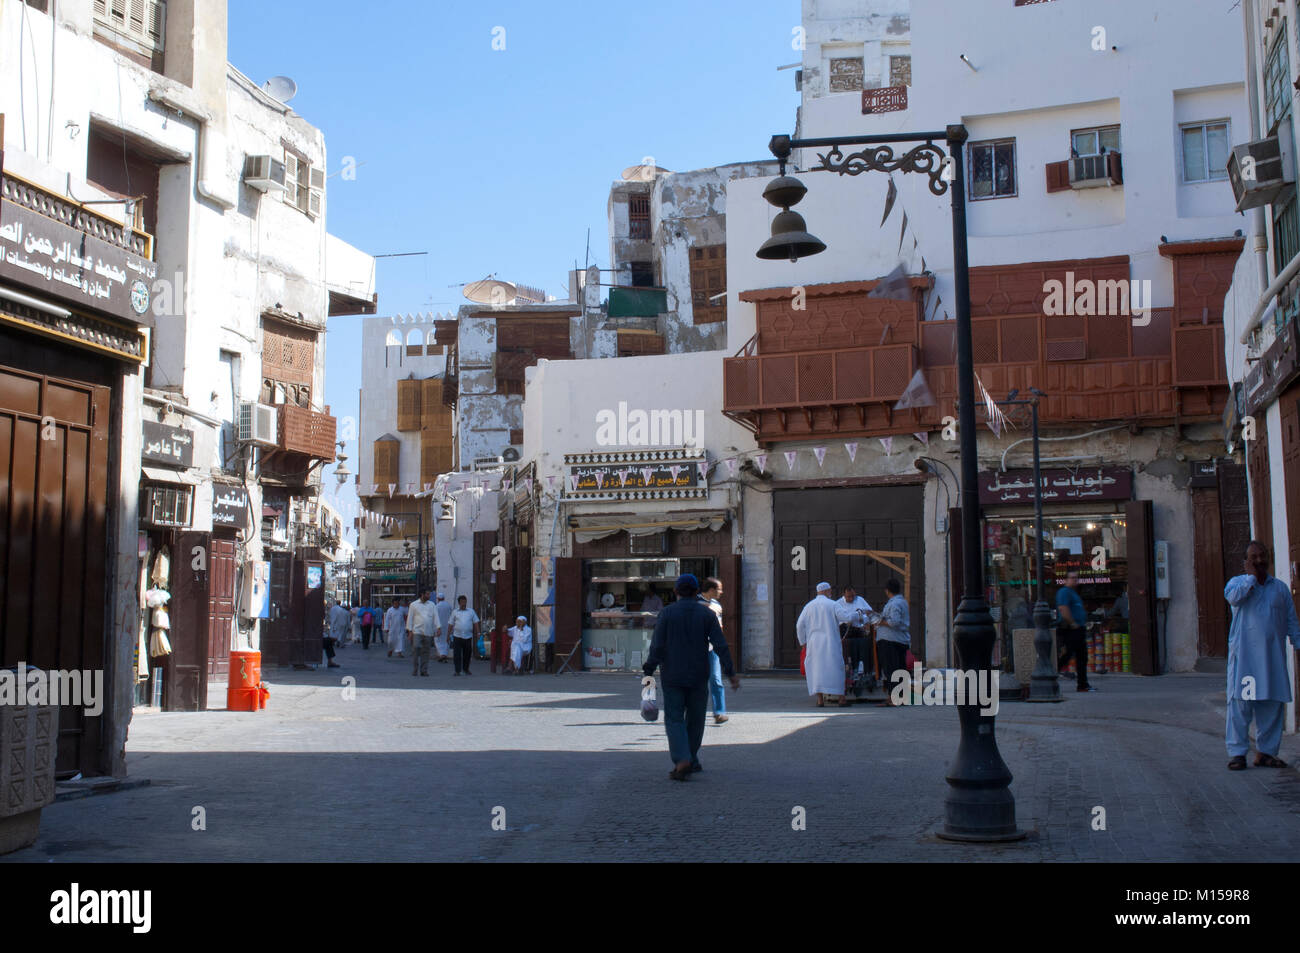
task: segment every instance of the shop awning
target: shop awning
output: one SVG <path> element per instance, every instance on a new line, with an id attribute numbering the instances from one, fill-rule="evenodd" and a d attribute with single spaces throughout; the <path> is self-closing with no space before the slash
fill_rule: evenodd
<path id="1" fill-rule="evenodd" d="M 574 533 L 576 542 L 588 542 L 610 536 L 625 530 L 632 536 L 652 535 L 671 529 L 687 531 L 705 529 L 716 531 L 726 523 L 728 515 L 727 511 L 703 511 L 696 513 L 656 513 L 577 516 L 569 518 L 569 527 Z"/>
<path id="2" fill-rule="evenodd" d="M 197 476 L 193 475 L 188 471 L 167 469 L 162 467 L 141 466 L 141 471 L 144 478 L 152 482 L 168 483 L 192 486 L 197 486 L 201 482 Z"/>

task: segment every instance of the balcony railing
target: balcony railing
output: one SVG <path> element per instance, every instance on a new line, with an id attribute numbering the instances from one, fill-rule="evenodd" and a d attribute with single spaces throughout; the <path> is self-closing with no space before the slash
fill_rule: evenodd
<path id="1" fill-rule="evenodd" d="M 288 403 L 279 405 L 278 431 L 280 448 L 285 451 L 304 454 L 312 458 L 329 462 L 335 459 L 337 421 L 334 417 Z"/>

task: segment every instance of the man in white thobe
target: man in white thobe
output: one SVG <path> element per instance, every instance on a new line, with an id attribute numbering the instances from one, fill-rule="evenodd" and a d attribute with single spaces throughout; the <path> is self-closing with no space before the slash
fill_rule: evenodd
<path id="1" fill-rule="evenodd" d="M 837 698 L 840 706 L 847 707 L 849 703 L 845 696 L 845 670 L 836 605 L 829 597 L 831 586 L 826 581 L 817 585 L 817 595 L 802 609 L 796 624 L 797 641 L 807 649 L 804 663 L 809 694 L 817 697 L 817 707 L 824 707 L 826 694 Z"/>
<path id="2" fill-rule="evenodd" d="M 444 663 L 448 661 L 450 649 L 448 626 L 449 621 L 454 610 L 453 606 L 447 602 L 444 593 L 438 593 L 435 607 L 438 623 L 438 629 L 434 636 L 434 644 L 438 661 Z"/>
<path id="3" fill-rule="evenodd" d="M 521 674 L 525 658 L 532 652 L 532 630 L 526 623 L 526 617 L 521 615 L 517 617 L 515 626 L 508 630 L 511 641 L 510 660 L 515 674 Z"/>
<path id="4" fill-rule="evenodd" d="M 413 652 L 413 676 L 427 676 L 430 648 L 437 625 L 437 616 L 434 603 L 429 600 L 429 592 L 421 593 L 419 600 L 409 606 L 408 620 Z"/>
<path id="5" fill-rule="evenodd" d="M 406 628 L 405 617 L 395 600 L 390 605 L 384 617 L 383 626 L 389 649 L 388 654 L 391 658 L 395 651 L 399 657 L 404 657 L 405 632 Z"/>

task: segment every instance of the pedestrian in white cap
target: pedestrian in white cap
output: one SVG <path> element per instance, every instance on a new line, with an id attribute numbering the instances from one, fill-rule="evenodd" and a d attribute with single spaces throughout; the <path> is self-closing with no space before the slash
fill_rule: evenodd
<path id="1" fill-rule="evenodd" d="M 824 707 L 827 695 L 837 699 L 840 707 L 847 707 L 849 703 L 845 695 L 845 670 L 835 603 L 829 597 L 832 587 L 827 581 L 817 584 L 815 597 L 805 605 L 798 618 L 796 628 L 798 643 L 806 648 L 805 671 L 809 695 L 816 696 L 816 707 Z"/>
<path id="2" fill-rule="evenodd" d="M 526 616 L 520 615 L 516 617 L 516 625 L 508 631 L 511 639 L 510 660 L 511 667 L 515 674 L 521 674 L 525 657 L 531 654 L 532 646 L 532 629 L 527 625 Z"/>

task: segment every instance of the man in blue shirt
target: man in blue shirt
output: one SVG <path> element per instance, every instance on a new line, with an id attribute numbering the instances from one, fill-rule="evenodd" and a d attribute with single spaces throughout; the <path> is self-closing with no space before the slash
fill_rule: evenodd
<path id="1" fill-rule="evenodd" d="M 1224 588 L 1225 599 L 1233 607 L 1229 636 L 1227 678 L 1227 714 L 1226 739 L 1230 770 L 1245 770 L 1249 743 L 1249 727 L 1252 716 L 1256 724 L 1256 766 L 1285 767 L 1286 763 L 1277 757 L 1281 740 L 1285 706 L 1292 698 L 1285 651 L 1287 639 L 1300 650 L 1300 625 L 1288 585 L 1269 574 L 1269 552 L 1263 544 L 1253 540 L 1248 546 L 1244 565 L 1245 573 L 1231 579 Z"/>
<path id="2" fill-rule="evenodd" d="M 650 650 L 643 667 L 645 676 L 653 676 L 656 669 L 662 666 L 665 727 L 674 768 L 669 777 L 684 782 L 690 773 L 701 770 L 698 754 L 704 732 L 710 671 L 709 650 L 711 645 L 735 691 L 739 684 L 718 619 L 708 605 L 697 598 L 700 582 L 690 573 L 679 576 L 675 586 L 678 599 L 658 613 Z"/>
<path id="3" fill-rule="evenodd" d="M 1067 573 L 1064 584 L 1057 590 L 1056 603 L 1059 617 L 1058 624 L 1058 639 L 1065 649 L 1057 668 L 1063 670 L 1072 656 L 1076 662 L 1077 676 L 1077 690 L 1081 692 L 1097 691 L 1088 682 L 1088 657 L 1085 625 L 1086 611 L 1081 598 L 1076 591 L 1080 581 L 1078 572 L 1072 570 Z"/>

